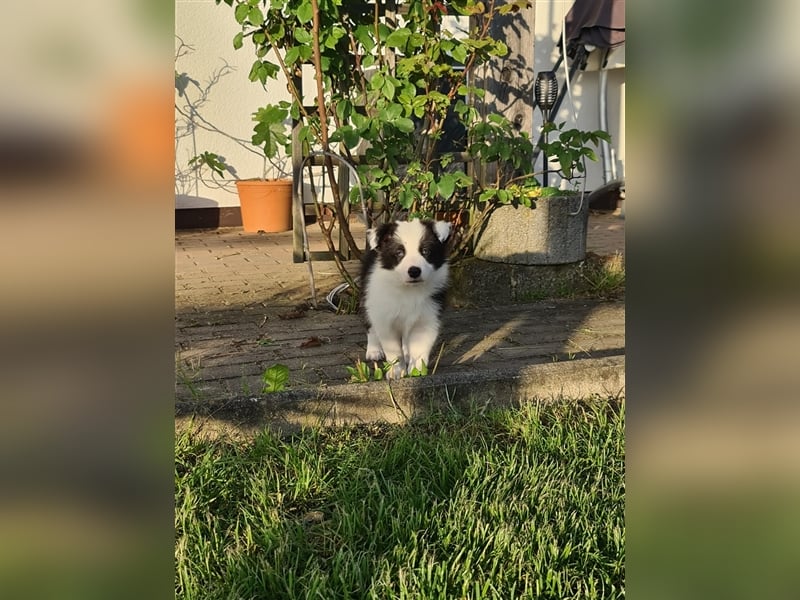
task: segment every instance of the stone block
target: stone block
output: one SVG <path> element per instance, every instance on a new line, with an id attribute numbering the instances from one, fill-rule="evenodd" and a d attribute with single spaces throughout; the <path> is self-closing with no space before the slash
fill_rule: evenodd
<path id="1" fill-rule="evenodd" d="M 484 260 L 509 264 L 538 265 L 567 264 L 585 259 L 589 208 L 589 202 L 578 195 L 537 198 L 534 208 L 519 206 L 501 206 L 492 213 L 476 245 L 475 256 Z"/>

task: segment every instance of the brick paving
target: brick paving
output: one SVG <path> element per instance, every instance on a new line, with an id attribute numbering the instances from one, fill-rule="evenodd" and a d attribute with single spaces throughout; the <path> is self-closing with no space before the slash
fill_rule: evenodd
<path id="1" fill-rule="evenodd" d="M 591 212 L 587 229 L 587 250 L 601 255 L 625 254 L 625 219 L 611 212 Z"/>
<path id="2" fill-rule="evenodd" d="M 358 315 L 337 315 L 324 308 L 324 295 L 342 280 L 333 262 L 316 261 L 312 264 L 322 309 L 308 310 L 299 315 L 293 309 L 311 297 L 308 265 L 292 263 L 292 233 L 257 234 L 243 232 L 240 227 L 214 230 L 175 232 L 176 348 L 176 399 L 181 400 L 221 399 L 259 394 L 261 372 L 276 361 L 289 366 L 293 386 L 322 386 L 347 382 L 346 366 L 363 356 L 365 338 L 362 320 Z M 445 313 L 440 369 L 450 372 L 478 369 L 495 369 L 517 363 L 526 365 L 559 360 L 624 354 L 624 302 L 554 301 L 512 306 L 450 310 Z M 587 250 L 601 255 L 624 254 L 624 219 L 609 213 L 592 212 L 589 219 Z M 307 227 L 312 251 L 324 248 L 317 224 Z M 347 263 L 351 273 L 358 273 L 357 263 Z M 356 240 L 364 233 L 356 227 Z"/>

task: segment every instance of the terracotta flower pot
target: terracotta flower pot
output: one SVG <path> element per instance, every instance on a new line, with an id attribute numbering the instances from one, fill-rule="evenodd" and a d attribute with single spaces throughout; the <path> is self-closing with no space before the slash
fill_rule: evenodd
<path id="1" fill-rule="evenodd" d="M 236 182 L 240 200 L 243 228 L 245 232 L 284 232 L 292 229 L 292 180 L 240 180 Z"/>

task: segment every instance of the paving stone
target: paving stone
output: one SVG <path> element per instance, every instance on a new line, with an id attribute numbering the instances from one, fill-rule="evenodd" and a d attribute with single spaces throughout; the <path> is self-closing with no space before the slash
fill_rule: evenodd
<path id="1" fill-rule="evenodd" d="M 362 359 L 366 340 L 363 319 L 358 315 L 336 315 L 326 307 L 325 294 L 342 281 L 333 262 L 314 261 L 312 265 L 317 285 L 319 310 L 307 310 L 301 319 L 281 319 L 301 302 L 310 302 L 309 265 L 292 263 L 292 232 L 273 234 L 246 234 L 236 227 L 216 230 L 176 232 L 176 398 L 178 402 L 221 402 L 252 394 L 260 396 L 262 372 L 278 361 L 289 366 L 292 390 L 323 390 L 348 382 L 347 367 Z M 522 373 L 533 365 L 624 356 L 625 326 L 625 303 L 581 300 L 547 300 L 518 304 L 502 302 L 481 306 L 448 309 L 443 316 L 444 327 L 431 362 L 438 358 L 437 375 L 472 377 L 476 373 Z M 601 255 L 624 254 L 624 219 L 609 213 L 593 213 L 589 216 L 587 250 Z M 316 224 L 307 228 L 314 244 L 322 244 Z M 322 339 L 323 345 L 302 347 L 303 342 L 313 336 Z M 349 272 L 358 273 L 358 262 L 348 261 Z M 363 238 L 363 227 L 355 239 Z"/>

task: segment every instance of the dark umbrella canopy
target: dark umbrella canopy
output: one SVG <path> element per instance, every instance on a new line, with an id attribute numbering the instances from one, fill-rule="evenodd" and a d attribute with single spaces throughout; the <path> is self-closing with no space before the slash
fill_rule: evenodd
<path id="1" fill-rule="evenodd" d="M 591 45 L 601 48 L 615 48 L 623 44 L 625 40 L 625 0 L 576 0 L 565 18 L 565 30 L 567 42 L 574 42 Z"/>

